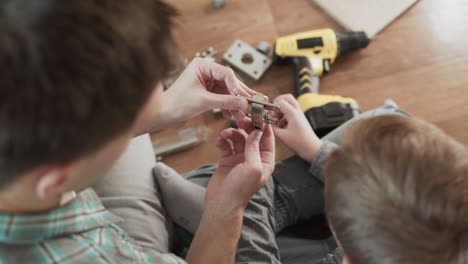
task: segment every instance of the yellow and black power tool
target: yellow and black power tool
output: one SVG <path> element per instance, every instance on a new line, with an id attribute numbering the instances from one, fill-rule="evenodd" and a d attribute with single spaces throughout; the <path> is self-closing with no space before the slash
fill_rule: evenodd
<path id="1" fill-rule="evenodd" d="M 354 99 L 330 95 L 323 95 L 319 94 L 319 77 L 326 73 L 330 70 L 330 66 L 338 56 L 349 51 L 364 48 L 368 45 L 369 39 L 364 32 L 340 31 L 335 31 L 331 29 L 322 29 L 320 30 L 308 31 L 278 38 L 275 43 L 274 58 L 275 63 L 293 63 L 295 66 L 295 90 L 298 102 L 314 130 L 318 136 L 323 136 L 360 112 L 358 104 Z"/>

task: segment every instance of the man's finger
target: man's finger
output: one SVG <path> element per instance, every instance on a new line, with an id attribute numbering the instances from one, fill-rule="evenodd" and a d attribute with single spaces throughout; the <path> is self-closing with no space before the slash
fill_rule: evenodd
<path id="1" fill-rule="evenodd" d="M 260 155 L 260 141 L 263 133 L 259 130 L 255 130 L 249 135 L 246 141 L 244 153 L 246 162 L 247 162 L 252 169 L 259 171 L 260 171 L 261 174 L 262 168 L 262 163 Z"/>
<path id="2" fill-rule="evenodd" d="M 205 59 L 200 58 L 196 58 L 190 63 L 196 66 L 203 79 L 213 79 L 217 81 L 224 81 L 227 88 L 231 93 L 235 95 L 245 93 L 244 90 L 232 69 L 218 64 Z"/>
<path id="3" fill-rule="evenodd" d="M 256 129 L 250 118 L 244 115 L 245 116 L 237 117 L 236 118 L 236 123 L 238 127 L 238 128 L 242 129 L 247 133 L 249 134 Z"/>
<path id="4" fill-rule="evenodd" d="M 206 101 L 208 105 L 206 106 L 210 109 L 219 108 L 225 110 L 238 110 L 245 111 L 248 107 L 248 103 L 246 99 L 237 96 L 231 95 L 226 95 L 211 93 L 209 92 L 205 95 L 207 96 L 207 100 Z"/>
<path id="5" fill-rule="evenodd" d="M 234 115 L 230 112 L 232 111 L 226 110 L 222 110 L 222 114 L 225 119 L 231 119 L 233 116 Z"/>
<path id="6" fill-rule="evenodd" d="M 227 140 L 221 137 L 220 137 L 216 139 L 216 146 L 219 152 L 221 157 L 223 158 L 234 155 L 233 154 L 233 153 L 231 145 Z"/>
<path id="7" fill-rule="evenodd" d="M 256 94 L 257 92 L 251 89 L 246 85 L 243 82 L 239 81 L 241 89 L 242 90 L 247 94 L 242 94 L 240 95 L 247 96 L 252 96 Z"/>
<path id="8" fill-rule="evenodd" d="M 269 124 L 264 127 L 263 135 L 260 142 L 260 151 L 275 151 L 275 143 L 273 130 L 272 125 Z"/>
<path id="9" fill-rule="evenodd" d="M 229 140 L 232 144 L 235 154 L 239 153 L 243 153 L 247 136 L 247 135 L 244 131 L 231 128 L 230 129 L 226 129 L 222 131 L 221 135 L 224 139 Z"/>
<path id="10" fill-rule="evenodd" d="M 246 116 L 244 112 L 239 110 L 230 110 L 231 113 L 233 118 L 237 120 L 238 118 L 240 119 Z"/>

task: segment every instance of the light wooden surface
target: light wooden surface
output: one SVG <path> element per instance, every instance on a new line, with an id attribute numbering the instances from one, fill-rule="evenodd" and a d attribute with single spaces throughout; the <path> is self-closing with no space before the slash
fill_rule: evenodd
<path id="1" fill-rule="evenodd" d="M 348 96 L 356 99 L 364 111 L 381 105 L 386 98 L 394 99 L 401 107 L 416 116 L 433 123 L 464 144 L 468 146 L 468 30 L 466 26 L 468 22 L 468 2 L 464 0 L 424 0 L 417 3 L 379 34 L 367 49 L 340 57 L 332 66 L 330 73 L 321 79 L 321 93 Z M 273 43 L 276 37 L 297 32 L 328 27 L 339 29 L 338 25 L 309 0 L 227 0 L 225 7 L 219 10 L 212 10 L 210 0 L 197 1 L 171 0 L 180 13 L 175 34 L 180 49 L 186 57 L 192 57 L 195 52 L 213 46 L 220 52 L 217 58 L 219 63 L 224 52 L 235 39 L 239 38 L 254 46 L 263 39 Z M 216 162 L 217 154 L 214 144 L 214 139 L 223 128 L 228 126 L 227 121 L 213 117 L 212 113 L 207 113 L 187 123 L 184 127 L 203 125 L 208 127 L 212 130 L 208 141 L 192 149 L 166 158 L 163 161 L 180 172 L 184 172 L 210 162 Z M 280 94 L 293 92 L 293 66 L 273 66 L 259 83 L 254 83 L 246 79 L 246 83 L 252 88 L 266 94 L 272 98 Z M 277 159 L 285 158 L 291 153 L 282 145 L 278 144 Z M 151 135 L 153 139 L 175 134 L 176 128 Z"/>
<path id="2" fill-rule="evenodd" d="M 313 0 L 318 6 L 342 25 L 345 29 L 357 31 L 361 30 L 367 33 L 368 37 L 373 37 L 410 7 L 419 0 L 389 0 L 385 1 L 365 0 L 348 0 L 344 1 L 340 0 Z"/>

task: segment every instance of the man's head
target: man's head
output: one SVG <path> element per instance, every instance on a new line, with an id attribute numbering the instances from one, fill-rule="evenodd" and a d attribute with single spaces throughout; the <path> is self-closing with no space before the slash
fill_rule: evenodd
<path id="1" fill-rule="evenodd" d="M 344 144 L 332 154 L 326 168 L 326 207 L 330 224 L 350 263 L 357 264 L 378 264 L 453 263 L 466 263 L 468 256 L 468 151 L 463 145 L 450 138 L 439 129 L 423 121 L 403 116 L 383 116 L 363 120 L 355 124 L 345 136 Z"/>
<path id="2" fill-rule="evenodd" d="M 50 0 L 33 1 L 25 0 L 7 0 L 0 3 L 0 66 L 2 70 L 0 81 L 0 193 L 21 180 L 29 180 L 39 189 L 60 185 L 56 193 L 74 187 L 78 188 L 90 183 L 95 174 L 102 174 L 118 156 L 132 135 L 134 125 L 144 112 L 144 106 L 150 99 L 157 96 L 155 89 L 158 83 L 169 70 L 174 47 L 170 32 L 171 18 L 175 13 L 172 8 L 158 0 L 132 0 L 72 1 Z M 76 175 L 83 178 L 70 179 L 67 175 Z M 55 177 L 58 173 L 67 177 Z M 34 176 L 24 179 L 25 175 Z"/>

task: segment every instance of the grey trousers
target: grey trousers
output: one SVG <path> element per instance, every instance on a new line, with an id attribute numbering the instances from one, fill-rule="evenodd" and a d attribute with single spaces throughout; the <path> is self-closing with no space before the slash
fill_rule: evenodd
<path id="1" fill-rule="evenodd" d="M 308 164 L 295 157 L 278 163 L 272 178 L 253 198 L 247 207 L 245 212 L 242 233 L 238 248 L 236 263 L 315 263 L 324 258 L 336 248 L 336 243 L 332 237 L 324 240 L 313 240 L 301 238 L 291 233 L 281 233 L 275 236 L 284 228 L 315 215 L 322 214 L 324 210 L 323 195 L 323 179 L 319 179 L 310 174 Z M 185 250 L 189 246 L 192 235 L 180 228 L 173 228 L 172 221 L 168 218 L 161 200 L 161 195 L 151 172 L 156 163 L 148 134 L 134 139 L 126 151 L 108 175 L 93 186 L 107 209 L 126 220 L 119 225 L 143 247 L 155 249 L 161 252 L 167 252 L 172 249 L 174 236 L 178 238 L 177 245 L 183 255 Z M 391 105 L 387 105 L 362 114 L 358 118 L 349 121 L 323 138 L 339 144 L 342 134 L 351 123 L 358 119 L 377 115 L 396 114 L 405 114 L 401 110 Z M 215 167 L 211 166 L 206 166 L 183 176 L 196 183 L 205 187 Z"/>

